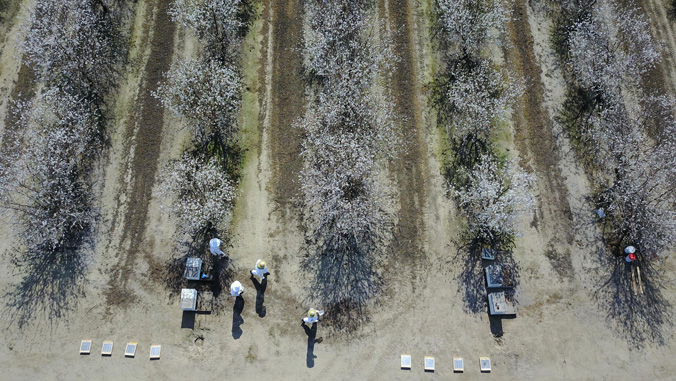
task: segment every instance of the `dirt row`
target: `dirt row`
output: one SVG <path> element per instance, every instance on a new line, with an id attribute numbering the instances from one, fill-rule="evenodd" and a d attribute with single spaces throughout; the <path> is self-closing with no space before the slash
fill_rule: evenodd
<path id="1" fill-rule="evenodd" d="M 297 201 L 301 135 L 293 122 L 303 115 L 305 101 L 300 49 L 303 27 L 302 0 L 262 0 L 260 14 L 243 46 L 244 102 L 242 113 L 242 143 L 246 152 L 228 252 L 234 276 L 245 285 L 244 304 L 238 305 L 224 295 L 221 310 L 186 318 L 175 295 L 164 285 L 165 266 L 174 256 L 175 223 L 161 208 L 168 201 L 156 196 L 161 166 L 181 152 L 187 140 L 179 122 L 166 113 L 150 94 L 174 59 L 194 53 L 195 37 L 170 22 L 165 12 L 169 3 L 162 0 L 138 0 L 131 25 L 131 54 L 115 101 L 110 151 L 99 169 L 102 218 L 85 296 L 60 324 L 23 331 L 11 327 L 3 332 L 0 349 L 0 367 L 8 378 L 75 379 L 84 374 L 104 374 L 113 379 L 235 376 L 246 379 L 268 374 L 278 379 L 410 379 L 422 374 L 422 356 L 436 356 L 437 370 L 424 376 L 438 380 L 453 377 L 451 357 L 465 357 L 465 378 L 544 379 L 668 379 L 676 370 L 669 360 L 675 354 L 673 341 L 662 347 L 650 343 L 640 352 L 632 350 L 596 298 L 608 272 L 597 264 L 593 244 L 599 235 L 586 224 L 585 196 L 590 191 L 555 117 L 564 95 L 562 79 L 551 50 L 546 17 L 532 12 L 525 0 L 517 0 L 507 34 L 510 44 L 501 52 L 507 65 L 524 79 L 527 93 L 517 102 L 512 123 L 513 143 L 506 144 L 537 177 L 538 212 L 524 219 L 514 255 L 521 268 L 518 318 L 503 321 L 504 337 L 493 337 L 487 313 L 467 313 L 463 307 L 457 236 L 463 225 L 446 193 L 440 167 L 433 114 L 426 102 L 425 86 L 438 64 L 429 24 L 431 0 L 382 0 L 377 3 L 378 14 L 396 34 L 394 50 L 401 59 L 387 89 L 395 103 L 405 147 L 388 168 L 397 190 L 398 220 L 383 289 L 370 308 L 371 319 L 355 333 L 327 332 L 321 322 L 314 337 L 300 326 L 300 317 L 309 306 L 306 275 L 300 265 L 303 240 Z M 92 338 L 97 348 L 103 339 L 116 341 L 113 357 L 77 356 L 75 350 L 82 338 Z M 272 273 L 264 289 L 249 280 L 249 270 L 260 257 L 267 259 Z M 20 94 L 11 78 L 21 78 L 20 64 L 3 57 L 4 91 Z M 162 344 L 162 361 L 148 363 L 145 352 L 150 344 Z M 125 358 L 120 354 L 126 340 L 140 343 L 137 358 Z M 493 373 L 479 374 L 477 357 L 491 356 Z M 399 370 L 399 355 L 412 354 L 415 367 L 410 371 Z M 0 272 L 0 286 L 10 287 L 18 280 L 15 274 Z M 674 271 L 673 260 L 664 265 Z"/>

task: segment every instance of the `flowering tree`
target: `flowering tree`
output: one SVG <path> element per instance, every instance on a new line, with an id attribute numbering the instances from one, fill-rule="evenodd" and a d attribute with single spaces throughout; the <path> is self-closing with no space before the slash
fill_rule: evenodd
<path id="1" fill-rule="evenodd" d="M 516 162 L 498 163 L 493 143 L 497 122 L 508 117 L 511 105 L 522 92 L 522 88 L 509 71 L 495 67 L 494 63 L 480 55 L 489 43 L 500 44 L 500 35 L 494 32 L 503 30 L 508 17 L 508 3 L 495 0 L 467 1 L 463 0 L 436 0 L 437 26 L 441 42 L 448 47 L 446 52 L 449 57 L 445 66 L 437 76 L 434 83 L 432 97 L 438 112 L 439 125 L 445 128 L 452 154 L 446 170 L 450 187 L 459 207 L 467 218 L 469 229 L 473 239 L 496 242 L 496 238 L 508 243 L 511 237 L 517 235 L 516 219 L 534 206 L 531 192 L 533 178 L 520 169 Z"/>
<path id="2" fill-rule="evenodd" d="M 516 98 L 521 95 L 522 89 L 516 82 L 512 74 L 505 70 L 496 70 L 488 60 L 468 57 L 451 60 L 444 71 L 438 76 L 433 89 L 433 98 L 438 109 L 440 124 L 445 126 L 447 136 L 454 141 L 454 150 L 463 158 L 457 158 L 464 161 L 469 165 L 488 149 L 493 131 L 495 122 L 508 116 L 510 108 Z"/>
<path id="3" fill-rule="evenodd" d="M 96 215 L 91 208 L 90 184 L 86 174 L 92 159 L 101 151 L 102 143 L 99 137 L 97 120 L 101 117 L 88 108 L 86 101 L 52 87 L 31 102 L 20 105 L 19 111 L 22 115 L 18 128 L 12 130 L 7 139 L 13 145 L 6 151 L 1 170 L 0 183 L 3 207 L 17 212 L 23 228 L 21 234 L 32 252 L 56 252 L 72 248 L 72 239 L 88 229 Z"/>
<path id="4" fill-rule="evenodd" d="M 533 176 L 526 173 L 513 161 L 501 165 L 488 155 L 484 155 L 468 174 L 468 183 L 465 188 L 455 188 L 455 195 L 461 208 L 467 217 L 470 231 L 476 237 L 490 242 L 499 237 L 518 236 L 517 222 L 518 217 L 531 210 L 534 205 L 534 199 L 531 191 L 535 180 Z"/>
<path id="5" fill-rule="evenodd" d="M 196 156 L 186 153 L 181 159 L 171 164 L 164 172 L 165 194 L 174 196 L 175 200 L 171 207 L 171 213 L 177 217 L 183 230 L 193 237 L 213 229 L 225 228 L 230 222 L 232 209 L 236 193 L 235 189 L 236 185 L 224 171 L 215 158 L 207 159 L 202 156 Z"/>
<path id="6" fill-rule="evenodd" d="M 193 131 L 195 139 L 202 148 L 212 142 L 220 145 L 227 145 L 236 139 L 237 130 L 237 114 L 241 104 L 241 76 L 235 67 L 212 60 L 203 60 L 187 59 L 174 65 L 166 75 L 166 82 L 158 88 L 157 95 L 164 105 L 171 110 L 178 116 L 184 117 Z"/>
<path id="7" fill-rule="evenodd" d="M 485 48 L 488 41 L 493 42 L 499 42 L 499 39 L 491 38 L 490 34 L 504 31 L 504 25 L 508 19 L 510 1 L 498 0 L 435 0 L 435 9 L 437 20 L 437 26 L 444 35 L 444 40 L 451 44 L 459 46 L 464 55 L 478 56 L 481 49 Z M 447 53 L 452 52 L 448 49 Z"/>
<path id="8" fill-rule="evenodd" d="M 658 47 L 651 37 L 649 26 L 645 18 L 632 9 L 621 9 L 611 1 L 601 2 L 598 7 L 592 8 L 589 17 L 573 23 L 568 36 L 569 56 L 569 63 L 575 77 L 583 87 L 605 97 L 618 97 L 622 86 L 636 85 L 640 76 L 652 68 L 661 59 Z"/>
<path id="9" fill-rule="evenodd" d="M 96 104 L 102 104 L 105 93 L 115 82 L 117 65 L 121 62 L 123 49 L 121 33 L 119 29 L 122 12 L 117 9 L 121 7 L 121 2 L 110 0 L 38 0 L 35 5 L 35 11 L 25 24 L 28 30 L 27 38 L 21 44 L 29 63 L 36 69 L 39 79 L 49 84 L 57 83 L 81 94 Z"/>
<path id="10" fill-rule="evenodd" d="M 195 32 L 200 40 L 204 44 L 211 55 L 222 60 L 231 58 L 239 47 L 239 34 L 244 24 L 238 16 L 247 1 L 239 0 L 175 0 L 169 12 L 173 20 L 184 25 Z"/>
<path id="11" fill-rule="evenodd" d="M 613 222 L 611 234 L 624 244 L 633 244 L 646 253 L 657 255 L 668 250 L 676 241 L 676 153 L 676 121 L 672 113 L 675 105 L 672 99 L 665 97 L 647 97 L 640 108 L 637 104 L 630 105 L 629 111 L 620 106 L 607 109 L 592 118 L 592 129 L 601 149 L 597 153 L 597 161 L 604 172 L 613 174 L 607 183 L 600 184 L 599 201 Z M 646 134 L 646 130 L 652 130 L 655 136 L 650 138 Z"/>
<path id="12" fill-rule="evenodd" d="M 338 327 L 353 328 L 363 321 L 358 311 L 377 290 L 377 276 L 373 266 L 390 235 L 393 217 L 389 213 L 388 191 L 377 178 L 385 158 L 393 156 L 398 142 L 395 130 L 393 106 L 383 94 L 372 89 L 376 79 L 387 74 L 395 62 L 390 47 L 390 40 L 382 24 L 372 30 L 368 19 L 373 3 L 359 0 L 310 0 L 304 4 L 309 27 L 305 30 L 303 52 L 305 72 L 310 83 L 308 107 L 298 125 L 306 135 L 302 143 L 303 167 L 300 176 L 303 223 L 306 229 L 308 255 L 305 265 L 317 274 L 311 289 L 311 297 L 331 310 L 336 317 L 334 324 Z"/>

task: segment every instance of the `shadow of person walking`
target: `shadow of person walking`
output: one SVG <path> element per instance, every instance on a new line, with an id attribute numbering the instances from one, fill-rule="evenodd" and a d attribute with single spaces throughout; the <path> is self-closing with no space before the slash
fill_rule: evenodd
<path id="1" fill-rule="evenodd" d="M 304 329 L 307 336 L 308 336 L 307 345 L 306 365 L 309 369 L 314 367 L 314 360 L 317 356 L 314 355 L 314 347 L 316 343 L 321 343 L 323 339 L 321 337 L 316 339 L 317 327 L 317 323 L 313 323 L 311 327 L 308 327 L 305 322 L 302 322 L 301 325 Z"/>
<path id="2" fill-rule="evenodd" d="M 233 307 L 232 335 L 234 339 L 238 339 L 241 337 L 242 333 L 241 325 L 244 323 L 244 319 L 243 319 L 241 314 L 243 310 L 245 303 L 243 298 L 240 294 L 235 300 Z"/>
<path id="3" fill-rule="evenodd" d="M 265 293 L 267 285 L 267 278 L 263 279 L 260 283 L 252 274 L 251 279 L 257 292 L 256 296 L 255 309 L 257 314 L 262 318 L 266 316 L 266 308 L 264 305 Z"/>

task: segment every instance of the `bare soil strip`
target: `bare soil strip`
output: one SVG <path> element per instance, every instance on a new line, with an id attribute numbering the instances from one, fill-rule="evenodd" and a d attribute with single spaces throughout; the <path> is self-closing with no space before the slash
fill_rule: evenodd
<path id="1" fill-rule="evenodd" d="M 540 233 L 550 237 L 549 245 L 553 251 L 556 246 L 569 245 L 573 242 L 574 233 L 571 228 L 572 220 L 571 208 L 568 201 L 568 189 L 563 179 L 559 165 L 561 154 L 552 130 L 552 122 L 543 105 L 545 90 L 541 78 L 541 70 L 535 59 L 533 38 L 526 11 L 526 0 L 517 0 L 514 4 L 512 18 L 508 25 L 508 36 L 513 48 L 504 49 L 505 58 L 509 67 L 513 69 L 524 82 L 526 92 L 517 102 L 513 115 L 514 121 L 514 142 L 520 155 L 521 165 L 525 168 L 531 167 L 537 174 L 540 192 L 537 198 L 537 210 L 533 225 Z M 559 275 L 572 275 L 571 261 L 564 252 L 548 255 L 552 265 Z"/>
<path id="2" fill-rule="evenodd" d="M 302 132 L 294 126 L 295 120 L 304 114 L 304 93 L 301 74 L 302 64 L 300 45 L 302 41 L 302 3 L 298 0 L 275 0 L 268 3 L 272 10 L 273 60 L 271 90 L 270 125 L 269 132 L 271 152 L 273 198 L 279 208 L 283 218 L 293 203 L 298 194 L 299 189 L 297 181 L 299 172 L 302 166 L 301 151 Z"/>
<path id="3" fill-rule="evenodd" d="M 154 33 L 151 43 L 150 58 L 146 65 L 137 108 L 128 123 L 125 135 L 125 151 L 129 152 L 133 145 L 134 150 L 131 154 L 129 173 L 121 173 L 120 181 L 129 176 L 129 189 L 127 193 L 127 206 L 123 223 L 124 228 L 120 242 L 120 255 L 111 275 L 106 296 L 108 305 L 121 305 L 130 300 L 129 295 L 128 281 L 143 243 L 147 224 L 148 210 L 157 170 L 163 131 L 164 109 L 159 101 L 152 96 L 164 74 L 169 68 L 173 53 L 175 24 L 171 22 L 167 13 L 169 2 L 159 0 L 155 2 L 155 20 Z"/>
<path id="4" fill-rule="evenodd" d="M 640 8 L 649 20 L 652 25 L 652 34 L 659 43 L 662 44 L 662 60 L 656 67 L 645 75 L 643 79 L 643 87 L 650 91 L 667 92 L 674 94 L 676 93 L 676 23 L 672 16 L 667 13 L 669 12 L 668 5 L 669 1 L 657 0 L 642 0 L 630 5 Z"/>
<path id="5" fill-rule="evenodd" d="M 398 116 L 403 142 L 402 152 L 399 159 L 393 163 L 391 170 L 395 173 L 397 187 L 399 191 L 399 203 L 400 207 L 393 245 L 394 262 L 407 265 L 401 270 L 415 271 L 420 262 L 413 260 L 423 255 L 422 246 L 422 239 L 424 235 L 423 208 L 426 197 L 425 193 L 426 181 L 425 166 L 423 162 L 425 157 L 420 139 L 421 123 L 421 108 L 418 97 L 420 91 L 415 58 L 413 12 L 415 8 L 409 0 L 386 0 L 388 4 L 383 9 L 387 10 L 387 18 L 394 35 L 394 51 L 400 60 L 397 66 L 388 88 L 395 103 L 395 111 Z"/>

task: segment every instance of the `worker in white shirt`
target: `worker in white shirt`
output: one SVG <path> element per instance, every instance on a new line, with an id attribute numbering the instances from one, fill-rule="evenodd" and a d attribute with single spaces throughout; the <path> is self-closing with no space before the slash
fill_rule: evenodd
<path id="1" fill-rule="evenodd" d="M 225 253 L 220 250 L 220 245 L 222 242 L 219 238 L 214 238 L 210 240 L 209 245 L 209 249 L 212 254 L 221 257 L 225 257 Z"/>
<path id="2" fill-rule="evenodd" d="M 244 291 L 244 287 L 242 285 L 239 281 L 235 281 L 231 284 L 230 288 L 231 296 L 235 297 L 239 297 L 243 292 Z"/>
<path id="3" fill-rule="evenodd" d="M 265 279 L 265 275 L 268 275 L 269 273 L 267 266 L 265 261 L 259 259 L 256 263 L 255 267 L 252 271 L 251 269 L 251 274 L 257 276 L 261 281 L 261 282 Z"/>
<path id="4" fill-rule="evenodd" d="M 637 256 L 636 258 L 635 251 L 636 251 L 635 247 L 631 246 L 627 246 L 624 250 L 625 255 L 626 253 L 625 259 L 626 263 L 630 263 L 636 260 Z"/>
<path id="5" fill-rule="evenodd" d="M 307 317 L 303 317 L 302 320 L 306 323 L 316 323 L 320 321 L 319 317 L 323 315 L 325 311 L 321 310 L 317 310 L 313 308 L 310 308 L 307 314 Z"/>

